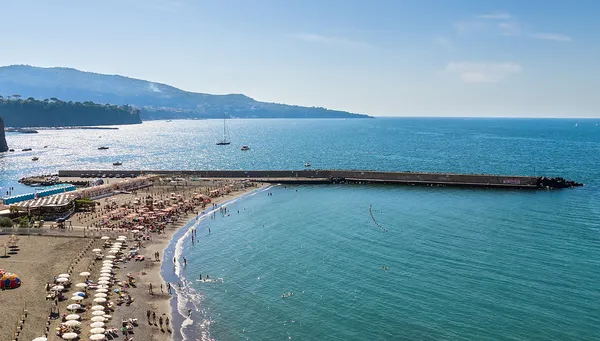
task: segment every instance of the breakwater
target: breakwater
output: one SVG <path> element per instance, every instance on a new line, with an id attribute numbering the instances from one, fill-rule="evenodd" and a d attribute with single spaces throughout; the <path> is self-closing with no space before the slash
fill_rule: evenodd
<path id="1" fill-rule="evenodd" d="M 155 174 L 173 177 L 181 176 L 203 178 L 243 178 L 255 181 L 262 182 L 296 184 L 315 183 L 370 183 L 439 186 L 470 187 L 505 188 L 524 189 L 553 188 L 563 188 L 581 186 L 582 184 L 560 178 L 474 174 L 431 173 L 409 172 L 388 172 L 349 170 L 212 170 L 143 170 L 60 170 L 58 174 L 60 178 L 75 177 L 90 177 L 137 176 L 143 174 Z"/>

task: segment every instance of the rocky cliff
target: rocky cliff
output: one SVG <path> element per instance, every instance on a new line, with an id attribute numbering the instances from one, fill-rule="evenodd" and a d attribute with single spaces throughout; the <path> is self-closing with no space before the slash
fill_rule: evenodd
<path id="1" fill-rule="evenodd" d="M 2 119 L 2 117 L 0 117 L 0 152 L 4 152 L 8 151 L 8 148 L 7 143 L 5 138 L 4 123 Z"/>

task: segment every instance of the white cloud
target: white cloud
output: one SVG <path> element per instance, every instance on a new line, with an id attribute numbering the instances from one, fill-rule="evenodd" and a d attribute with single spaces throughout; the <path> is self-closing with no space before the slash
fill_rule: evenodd
<path id="1" fill-rule="evenodd" d="M 512 62 L 502 62 L 498 63 L 488 62 L 473 62 L 464 61 L 460 62 L 449 62 L 444 70 L 448 73 L 458 76 L 461 81 L 468 83 L 492 83 L 504 80 L 507 76 L 521 72 L 522 68 L 518 63 Z"/>
<path id="2" fill-rule="evenodd" d="M 572 40 L 573 39 L 569 36 L 564 34 L 548 33 L 532 33 L 528 35 L 528 36 L 532 38 L 546 40 L 551 40 L 565 42 L 571 42 Z"/>
<path id="3" fill-rule="evenodd" d="M 324 44 L 329 45 L 334 45 L 347 47 L 351 48 L 368 49 L 373 46 L 365 42 L 352 40 L 345 38 L 306 33 L 301 33 L 293 36 L 297 39 L 308 42 Z"/>
<path id="4" fill-rule="evenodd" d="M 487 30 L 490 26 L 488 23 L 479 21 L 460 21 L 462 22 L 457 22 L 453 24 L 454 28 L 458 33 L 463 34 L 478 32 L 481 32 Z"/>
<path id="5" fill-rule="evenodd" d="M 440 46 L 444 48 L 452 48 L 453 46 L 452 41 L 446 37 L 444 36 L 437 36 L 434 41 L 436 45 Z"/>
<path id="6" fill-rule="evenodd" d="M 502 35 L 511 36 L 521 35 L 523 31 L 518 23 L 514 22 L 503 22 L 499 24 L 498 23 L 498 28 L 500 31 Z"/>
<path id="7" fill-rule="evenodd" d="M 573 40 L 569 35 L 558 33 L 546 33 L 534 32 L 528 28 L 527 24 L 514 19 L 510 13 L 504 12 L 493 13 L 478 15 L 474 20 L 454 22 L 453 26 L 456 32 L 460 34 L 482 33 L 493 34 L 500 34 L 504 36 L 513 36 L 526 37 L 536 39 L 564 42 L 569 42 Z"/>
<path id="8" fill-rule="evenodd" d="M 511 19 L 512 17 L 510 13 L 504 12 L 497 12 L 495 13 L 491 13 L 479 15 L 478 14 L 477 18 L 484 19 L 503 20 Z"/>

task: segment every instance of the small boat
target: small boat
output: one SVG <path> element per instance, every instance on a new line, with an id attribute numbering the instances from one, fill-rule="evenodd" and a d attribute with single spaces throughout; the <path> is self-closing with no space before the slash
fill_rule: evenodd
<path id="1" fill-rule="evenodd" d="M 34 157 L 33 156 L 32 161 L 37 161 L 40 159 L 38 157 Z"/>
<path id="2" fill-rule="evenodd" d="M 48 146 L 47 145 L 42 148 L 47 148 Z"/>
<path id="3" fill-rule="evenodd" d="M 304 167 L 308 167 L 306 168 L 311 167 L 311 163 L 308 162 L 304 164 Z"/>
<path id="4" fill-rule="evenodd" d="M 246 145 L 245 145 L 241 147 L 241 150 L 244 151 L 250 150 L 250 148 Z"/>
<path id="5" fill-rule="evenodd" d="M 9 152 L 14 152 L 16 150 L 12 149 L 9 149 Z"/>
<path id="6" fill-rule="evenodd" d="M 32 151 L 32 148 L 24 148 L 26 149 L 22 149 L 22 151 Z"/>
<path id="7" fill-rule="evenodd" d="M 113 166 L 120 166 L 123 164 L 120 162 L 115 162 L 114 161 Z"/>
<path id="8" fill-rule="evenodd" d="M 103 146 L 101 147 L 99 147 L 98 150 L 105 150 L 109 149 L 109 147 Z"/>

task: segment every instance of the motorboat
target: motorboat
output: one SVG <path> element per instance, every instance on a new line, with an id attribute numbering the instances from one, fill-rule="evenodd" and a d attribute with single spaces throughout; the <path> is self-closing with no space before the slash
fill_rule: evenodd
<path id="1" fill-rule="evenodd" d="M 115 162 L 114 161 L 113 166 L 120 166 L 123 164 L 120 162 Z"/>
<path id="2" fill-rule="evenodd" d="M 37 161 L 40 159 L 38 157 L 34 157 L 33 156 L 32 161 Z"/>
<path id="3" fill-rule="evenodd" d="M 109 149 L 109 147 L 103 146 L 101 147 L 99 147 L 98 150 L 105 150 Z"/>
<path id="4" fill-rule="evenodd" d="M 241 150 L 244 151 L 250 150 L 250 148 L 246 145 L 245 145 L 241 147 Z"/>

